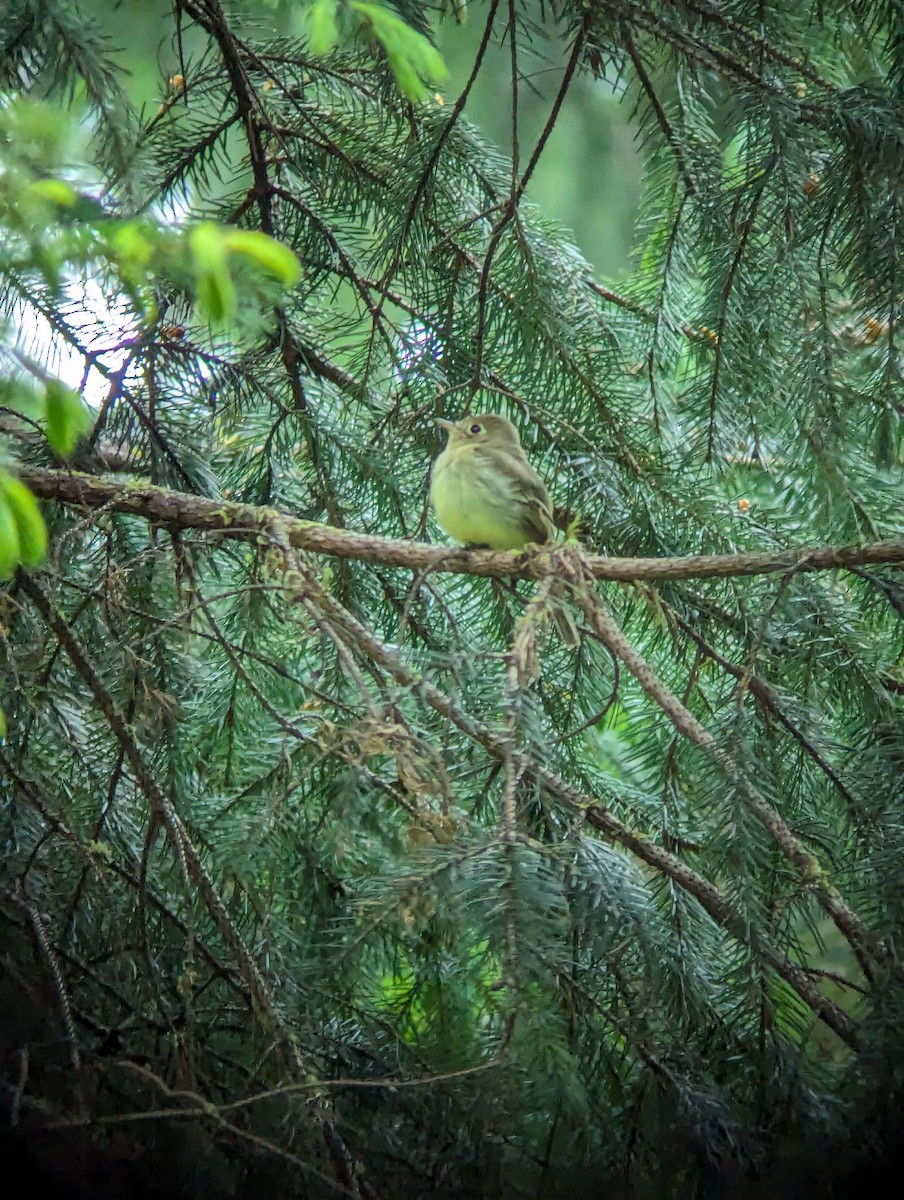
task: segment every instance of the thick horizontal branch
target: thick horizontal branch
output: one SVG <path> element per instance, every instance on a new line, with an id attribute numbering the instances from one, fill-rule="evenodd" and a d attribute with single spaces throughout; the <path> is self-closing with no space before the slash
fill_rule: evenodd
<path id="1" fill-rule="evenodd" d="M 268 540 L 267 530 L 275 514 L 273 509 L 205 498 L 138 483 L 125 483 L 77 473 L 22 467 L 20 476 L 39 498 L 82 509 L 95 509 L 132 514 L 158 525 L 218 533 L 245 541 Z M 309 552 L 415 570 L 517 578 L 541 578 L 549 572 L 549 555 L 454 548 L 363 534 L 280 514 L 280 521 L 292 546 Z M 751 576 L 780 572 L 804 572 L 871 565 L 904 563 L 904 539 L 861 544 L 727 555 L 708 555 L 661 558 L 618 558 L 590 555 L 586 561 L 594 579 L 622 581 Z"/>

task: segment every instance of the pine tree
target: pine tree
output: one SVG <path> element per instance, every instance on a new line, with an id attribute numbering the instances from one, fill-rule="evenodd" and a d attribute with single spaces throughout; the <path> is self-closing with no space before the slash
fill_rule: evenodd
<path id="1" fill-rule="evenodd" d="M 4 338 L 0 347 L 6 470 L 44 503 L 49 556 L 3 553 L 24 563 L 3 589 L 3 1082 L 8 1116 L 59 1182 L 77 1129 L 97 1154 L 161 1165 L 133 1186 L 228 1195 L 251 1185 L 311 1196 L 693 1196 L 833 1194 L 895 1143 L 904 1004 L 896 946 L 904 897 L 904 585 L 904 403 L 897 341 L 904 245 L 904 18 L 894 2 L 491 0 L 468 11 L 483 30 L 471 80 L 500 40 L 511 62 L 512 144 L 491 147 L 468 119 L 468 90 L 443 100 L 435 30 L 466 7 L 314 1 L 302 34 L 294 10 L 179 0 L 165 27 L 179 71 L 163 71 L 160 106 L 138 112 L 99 12 L 62 0 L 16 0 L 4 15 L 0 123 Z M 644 146 L 645 185 L 631 275 L 611 287 L 524 195 L 577 78 L 620 91 Z M 521 555 L 449 547 L 427 508 L 428 465 L 442 444 L 434 419 L 487 410 L 511 417 L 574 538 Z M 545 129 L 534 144 L 518 137 L 518 100 L 543 62 L 561 63 Z M 59 384 L 62 348 L 82 364 L 91 430 L 77 440 L 86 409 Z M 10 519 L 30 520 L 28 501 L 8 491 Z M 568 646 L 553 618 L 566 612 L 579 637 Z"/>

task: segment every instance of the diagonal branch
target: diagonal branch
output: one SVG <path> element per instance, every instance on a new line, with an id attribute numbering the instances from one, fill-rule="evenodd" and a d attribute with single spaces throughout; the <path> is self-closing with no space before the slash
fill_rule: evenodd
<path id="1" fill-rule="evenodd" d="M 323 617 L 345 632 L 368 660 L 387 670 L 399 685 L 413 690 L 421 699 L 504 765 L 509 762 L 517 773 L 532 778 L 573 812 L 582 814 L 587 823 L 636 855 L 639 859 L 686 890 L 712 919 L 746 946 L 750 944 L 749 922 L 734 907 L 720 888 L 688 866 L 682 859 L 624 823 L 599 798 L 582 793 L 551 769 L 511 746 L 511 736 L 463 713 L 444 691 L 414 669 L 349 612 L 320 583 L 292 546 L 285 523 L 275 514 L 268 531 L 270 539 L 282 557 L 285 570 L 284 584 L 291 596 L 316 605 Z M 847 1013 L 821 993 L 805 970 L 760 937 L 757 949 L 767 963 L 789 984 L 808 1007 L 849 1046 L 856 1047 L 858 1041 L 855 1024 Z"/>
<path id="2" fill-rule="evenodd" d="M 844 781 L 816 746 L 791 719 L 782 706 L 777 692 L 766 680 L 732 663 L 707 642 L 691 624 L 656 593 L 655 602 L 681 630 L 687 636 L 692 640 L 705 655 L 750 691 L 758 703 L 770 712 L 832 783 L 844 799 L 852 816 L 862 810 L 863 802 Z M 854 569 L 855 574 L 869 574 Z"/>
<path id="3" fill-rule="evenodd" d="M 143 756 L 113 698 L 106 689 L 66 620 L 40 588 L 24 574 L 21 578 L 21 587 L 56 635 L 78 673 L 87 685 L 122 749 L 136 780 L 151 806 L 152 818 L 167 830 L 183 869 L 187 884 L 197 889 L 211 917 L 235 956 L 258 1011 L 271 1017 L 302 1066 L 293 1035 L 282 1025 L 272 993 L 215 888 L 179 816 L 149 770 Z"/>
<path id="4" fill-rule="evenodd" d="M 580 565 L 569 566 L 563 554 L 560 561 L 575 585 L 574 598 L 594 631 L 636 678 L 645 692 L 662 710 L 680 733 L 717 763 L 744 797 L 750 811 L 768 832 L 786 860 L 795 867 L 804 885 L 814 893 L 820 905 L 849 943 L 866 977 L 872 979 L 871 959 L 879 964 L 887 960 L 887 950 L 878 944 L 857 915 L 845 902 L 831 882 L 818 860 L 804 848 L 780 814 L 767 800 L 756 786 L 741 775 L 732 757 L 653 671 L 647 662 L 631 645 L 585 576 L 582 581 Z"/>

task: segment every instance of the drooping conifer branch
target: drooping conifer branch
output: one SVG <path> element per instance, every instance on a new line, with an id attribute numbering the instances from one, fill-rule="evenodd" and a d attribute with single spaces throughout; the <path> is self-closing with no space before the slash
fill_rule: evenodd
<path id="1" fill-rule="evenodd" d="M 351 638 L 367 661 L 385 668 L 398 685 L 414 690 L 435 711 L 445 717 L 504 766 L 507 774 L 506 788 L 511 787 L 510 779 L 532 778 L 558 800 L 577 813 L 583 813 L 588 823 L 688 892 L 716 923 L 746 944 L 749 937 L 748 924 L 719 887 L 690 867 L 687 863 L 623 821 L 598 798 L 583 793 L 537 759 L 512 747 L 512 729 L 498 730 L 467 715 L 449 694 L 425 677 L 419 676 L 404 660 L 328 593 L 296 552 L 284 522 L 277 516 L 269 525 L 270 538 L 283 560 L 287 592 L 306 604 L 313 604 L 324 619 Z M 810 1009 L 850 1047 L 857 1046 L 856 1024 L 834 1001 L 823 995 L 801 966 L 770 945 L 767 935 L 758 934 L 759 952 Z M 514 796 L 504 801 L 509 811 L 502 816 L 503 838 L 514 817 Z M 860 929 L 856 918 L 851 914 L 854 942 Z M 510 685 L 518 672 L 515 667 L 509 674 Z M 538 597 L 540 604 L 546 604 L 546 595 Z"/>
<path id="2" fill-rule="evenodd" d="M 744 776 L 728 752 L 655 673 L 641 655 L 632 647 L 595 590 L 581 584 L 581 574 L 589 582 L 592 578 L 586 568 L 562 558 L 563 568 L 575 583 L 574 596 L 595 633 L 638 681 L 648 696 L 659 706 L 681 735 L 713 759 L 740 793 L 752 813 L 767 831 L 785 858 L 796 870 L 804 887 L 812 890 L 821 906 L 849 942 L 867 978 L 873 978 L 872 960 L 882 962 L 888 958 L 887 949 L 877 945 L 858 915 L 848 906 L 832 884 L 820 863 L 802 844 L 776 809 L 768 802 L 754 782 Z"/>

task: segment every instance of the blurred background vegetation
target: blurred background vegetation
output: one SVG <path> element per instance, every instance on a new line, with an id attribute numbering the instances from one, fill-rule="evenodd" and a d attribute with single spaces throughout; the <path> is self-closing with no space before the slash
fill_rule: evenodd
<path id="1" fill-rule="evenodd" d="M 582 74 L 575 80 L 526 194 L 546 218 L 561 223 L 601 280 L 616 281 L 628 270 L 642 182 L 643 155 L 631 107 L 620 102 L 620 88 Z M 169 0 L 82 0 L 81 10 L 107 28 L 113 57 L 128 70 L 127 89 L 134 106 L 151 110 L 161 102 L 161 77 L 170 78 L 180 71 L 178 48 L 172 39 Z M 520 134 L 525 146 L 533 146 L 545 123 L 565 66 L 568 46 L 561 38 L 550 39 L 543 29 L 542 0 L 531 0 L 518 8 L 524 15 L 524 28 L 536 32 L 521 45 L 523 82 L 519 112 Z M 511 145 L 510 54 L 498 33 L 488 48 L 486 61 L 467 102 L 466 115 L 494 146 L 505 154 Z M 440 92 L 451 103 L 459 94 L 471 72 L 482 33 L 485 10 L 480 3 L 471 5 L 465 22 L 446 20 L 435 26 L 436 43 L 450 72 Z M 304 32 L 304 7 L 295 0 L 267 0 L 244 6 L 250 16 L 274 34 Z M 202 40 L 190 24 L 184 31 L 183 54 L 190 56 Z"/>

